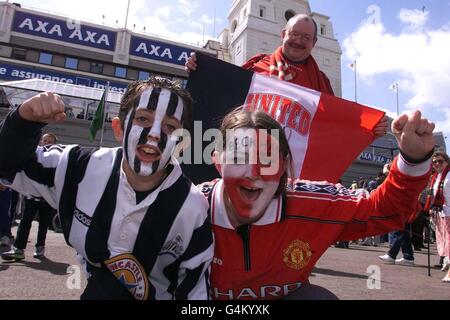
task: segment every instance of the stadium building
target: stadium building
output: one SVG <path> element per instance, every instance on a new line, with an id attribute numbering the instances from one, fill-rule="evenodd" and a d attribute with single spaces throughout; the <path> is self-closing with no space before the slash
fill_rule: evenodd
<path id="1" fill-rule="evenodd" d="M 228 16 L 228 27 L 220 33 L 217 41 L 209 40 L 203 48 L 121 28 L 113 28 L 103 25 L 74 20 L 68 17 L 24 8 L 18 3 L 0 2 L 0 81 L 4 86 L 0 93 L 0 107 L 16 106 L 39 91 L 47 90 L 62 94 L 68 109 L 69 119 L 65 124 L 45 127 L 47 131 L 55 132 L 61 143 L 76 143 L 84 145 L 99 145 L 99 138 L 92 144 L 87 139 L 90 122 L 107 83 L 111 84 L 107 108 L 107 121 L 117 114 L 121 95 L 132 80 L 146 79 L 151 75 L 159 75 L 186 82 L 187 76 L 183 66 L 192 51 L 200 51 L 239 66 L 257 53 L 270 53 L 280 45 L 280 34 L 287 21 L 296 14 L 303 13 L 311 15 L 318 25 L 318 41 L 312 53 L 321 68 L 327 75 L 337 96 L 341 96 L 341 48 L 335 37 L 330 18 L 322 14 L 312 12 L 308 0 L 233 0 Z M 392 159 L 397 149 L 392 134 L 379 139 L 359 157 L 342 178 L 347 186 L 355 179 L 373 177 L 382 169 L 383 165 Z M 116 146 L 111 131 L 111 126 L 107 123 L 102 146 Z M 0 108 L 0 121 L 8 110 Z M 446 146 L 441 133 L 440 145 Z M 333 159 L 324 159 L 325 164 Z"/>

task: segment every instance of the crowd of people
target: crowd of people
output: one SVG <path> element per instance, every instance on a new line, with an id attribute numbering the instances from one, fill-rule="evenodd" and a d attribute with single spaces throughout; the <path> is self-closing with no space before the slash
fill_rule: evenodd
<path id="1" fill-rule="evenodd" d="M 121 147 L 96 149 L 79 146 L 37 146 L 45 124 L 63 122 L 66 118 L 64 103 L 59 96 L 48 92 L 36 95 L 8 114 L 0 128 L 0 177 L 3 184 L 30 197 L 41 198 L 58 211 L 66 241 L 76 250 L 89 281 L 81 299 L 278 299 L 337 298 L 329 291 L 309 284 L 309 277 L 316 263 L 327 249 L 338 241 L 346 241 L 401 230 L 416 210 L 420 192 L 427 186 L 431 172 L 431 163 L 438 165 L 440 158 L 433 157 L 434 145 L 434 124 L 423 118 L 420 112 L 399 116 L 391 125 L 401 154 L 394 159 L 383 183 L 369 191 L 346 189 L 342 184 L 320 183 L 290 177 L 292 156 L 287 138 L 280 124 L 265 112 L 238 107 L 225 115 L 220 129 L 224 138 L 213 151 L 213 162 L 221 178 L 195 186 L 183 174 L 180 166 L 173 156 L 181 142 L 174 132 L 190 125 L 192 103 L 189 92 L 170 80 L 153 77 L 145 81 L 138 81 L 129 86 L 120 106 L 119 117 L 112 120 L 113 133 Z M 270 55 L 261 55 L 250 60 L 244 68 L 324 92 L 333 94 L 328 78 L 320 70 L 310 54 L 317 40 L 317 24 L 307 15 L 297 15 L 289 21 L 282 33 L 282 46 Z M 445 174 L 433 176 L 433 192 L 429 198 L 430 208 L 440 219 L 447 192 Z M 18 237 L 8 258 L 21 260 L 24 248 Z M 373 138 L 386 134 L 388 122 L 384 119 L 373 128 Z M 185 65 L 190 73 L 199 67 L 194 54 Z M 450 224 L 441 218 L 437 234 L 443 236 Z M 448 255 L 446 237 L 441 236 L 442 254 Z M 277 155 L 269 163 L 261 156 L 264 152 Z M 282 251 L 284 259 L 272 259 Z M 44 245 L 38 240 L 37 250 Z M 249 161 L 253 154 L 255 162 Z"/>

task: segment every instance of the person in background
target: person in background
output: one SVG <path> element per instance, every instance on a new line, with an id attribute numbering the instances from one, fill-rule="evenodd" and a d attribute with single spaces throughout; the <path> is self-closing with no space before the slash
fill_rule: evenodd
<path id="1" fill-rule="evenodd" d="M 450 264 L 449 258 L 450 254 L 450 177 L 448 173 L 450 169 L 449 165 L 450 161 L 449 157 L 445 152 L 438 150 L 433 156 L 432 161 L 435 172 L 431 179 L 430 185 L 432 189 L 425 205 L 425 210 L 429 210 L 436 227 L 436 240 L 438 253 L 441 258 L 442 266 L 442 270 L 445 271 L 449 268 Z M 444 282 L 450 282 L 450 270 L 442 280 Z"/>
<path id="2" fill-rule="evenodd" d="M 25 196 L 25 206 L 22 219 L 18 227 L 16 237 L 13 248 L 9 251 L 4 253 L 1 255 L 2 259 L 9 261 L 14 260 L 19 261 L 25 259 L 25 251 L 32 225 L 33 220 L 38 214 L 39 223 L 37 239 L 35 246 L 35 251 L 33 257 L 37 259 L 43 259 L 45 256 L 45 244 L 47 231 L 56 212 L 42 197 Z M 49 151 L 51 150 L 51 147 L 57 143 L 57 138 L 55 134 L 51 133 L 47 133 L 42 136 L 39 145 Z"/>

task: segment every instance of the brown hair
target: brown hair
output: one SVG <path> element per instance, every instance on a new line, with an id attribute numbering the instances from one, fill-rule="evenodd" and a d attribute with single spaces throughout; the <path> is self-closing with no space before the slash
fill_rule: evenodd
<path id="1" fill-rule="evenodd" d="M 174 93 L 182 99 L 184 103 L 184 108 L 183 113 L 182 124 L 184 128 L 190 127 L 192 122 L 192 99 L 188 91 L 182 88 L 181 83 L 167 79 L 167 78 L 153 76 L 146 80 L 133 81 L 128 87 L 122 99 L 119 111 L 119 118 L 121 122 L 122 129 L 124 129 L 125 120 L 129 112 L 134 106 L 135 99 L 137 99 L 146 88 L 151 87 L 161 88 L 169 90 Z"/>
<path id="2" fill-rule="evenodd" d="M 273 130 L 278 130 L 279 134 L 279 140 L 280 152 L 288 164 L 285 172 L 281 178 L 279 186 L 274 196 L 278 196 L 281 194 L 285 194 L 289 170 L 292 174 L 292 155 L 290 150 L 289 143 L 283 129 L 280 124 L 266 113 L 261 111 L 246 111 L 245 106 L 241 106 L 228 113 L 223 120 L 220 129 L 220 131 L 223 138 L 224 136 L 222 150 L 226 147 L 226 131 L 232 129 L 244 128 L 261 129 L 267 129 L 272 136 Z"/>
<path id="3" fill-rule="evenodd" d="M 444 158 L 444 160 L 448 163 L 446 164 L 450 165 L 450 160 L 448 155 L 442 150 L 438 150 L 436 151 L 435 151 L 432 157 L 433 158 L 440 156 Z"/>

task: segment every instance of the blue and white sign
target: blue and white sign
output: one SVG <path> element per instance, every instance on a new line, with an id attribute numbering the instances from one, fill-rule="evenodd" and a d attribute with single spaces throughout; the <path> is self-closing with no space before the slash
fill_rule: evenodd
<path id="1" fill-rule="evenodd" d="M 31 79 L 39 79 L 52 81 L 71 84 L 82 85 L 95 88 L 102 89 L 106 88 L 107 81 L 97 79 L 88 77 L 71 75 L 71 74 L 55 72 L 46 70 L 9 64 L 0 62 L 0 79 L 6 81 L 11 81 Z M 125 93 L 128 84 L 120 83 L 110 82 L 110 91 Z"/>
<path id="2" fill-rule="evenodd" d="M 69 19 L 65 20 L 61 20 L 19 11 L 16 10 L 13 25 L 13 31 L 20 33 L 61 41 L 74 44 L 80 45 L 111 51 L 115 51 L 116 39 L 116 32 L 84 25 L 77 21 Z"/>
<path id="3" fill-rule="evenodd" d="M 154 40 L 138 37 L 132 36 L 130 50 L 130 55 L 137 56 L 145 58 L 174 64 L 184 66 L 187 60 L 192 52 L 196 51 L 195 49 L 189 48 Z"/>
<path id="4" fill-rule="evenodd" d="M 364 152 L 360 155 L 359 159 L 365 161 L 375 162 L 377 163 L 386 164 L 392 161 L 392 159 L 384 156 L 379 155 L 375 155 L 372 153 L 368 152 Z"/>

